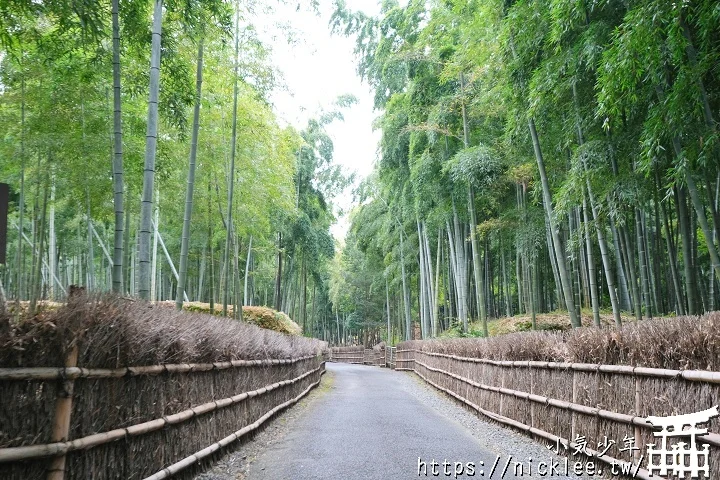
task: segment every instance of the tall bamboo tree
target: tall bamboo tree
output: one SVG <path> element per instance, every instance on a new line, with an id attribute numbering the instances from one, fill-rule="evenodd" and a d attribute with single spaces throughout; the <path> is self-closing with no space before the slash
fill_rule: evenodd
<path id="1" fill-rule="evenodd" d="M 158 111 L 160 74 L 163 5 L 162 0 L 155 0 L 153 13 L 152 44 L 150 66 L 150 76 L 145 157 L 141 206 L 140 213 L 139 248 L 139 294 L 141 298 L 146 300 L 150 298 L 151 269 L 150 262 L 150 239 L 152 228 L 153 195 L 155 188 L 155 165 L 158 135 Z"/>

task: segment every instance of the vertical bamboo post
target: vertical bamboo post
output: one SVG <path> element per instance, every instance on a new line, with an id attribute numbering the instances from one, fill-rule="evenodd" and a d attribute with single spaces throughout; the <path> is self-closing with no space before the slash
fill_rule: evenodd
<path id="1" fill-rule="evenodd" d="M 573 369 L 572 376 L 572 402 L 577 404 L 577 380 L 576 376 L 577 372 Z M 571 436 L 570 441 L 574 442 L 576 438 L 576 415 L 573 410 L 571 413 Z"/>
<path id="2" fill-rule="evenodd" d="M 74 381 L 69 379 L 62 379 L 58 388 L 55 410 L 55 414 L 51 438 L 51 443 L 68 441 L 72 406 L 72 398 L 74 386 Z M 54 457 L 51 461 L 47 477 L 47 480 L 63 480 L 65 472 L 66 456 L 62 455 Z M 76 367 L 78 358 L 78 347 L 74 344 L 67 357 L 65 363 L 66 368 Z"/>
<path id="3" fill-rule="evenodd" d="M 530 405 L 531 427 L 535 428 L 535 402 L 529 401 Z M 534 369 L 531 365 L 529 368 L 530 378 L 530 393 L 534 395 Z"/>
<path id="4" fill-rule="evenodd" d="M 635 376 L 635 416 L 641 416 L 641 381 L 639 376 Z M 634 433 L 636 446 L 640 442 L 641 430 L 637 424 L 634 428 Z M 633 451 L 635 461 L 639 461 L 641 456 L 640 450 Z"/>
<path id="5" fill-rule="evenodd" d="M 501 393 L 497 393 L 500 397 L 499 410 L 499 415 L 503 416 L 503 412 L 504 400 L 505 395 Z M 506 367 L 501 367 L 502 371 L 501 382 L 501 388 L 505 388 L 506 371 L 507 371 Z"/>

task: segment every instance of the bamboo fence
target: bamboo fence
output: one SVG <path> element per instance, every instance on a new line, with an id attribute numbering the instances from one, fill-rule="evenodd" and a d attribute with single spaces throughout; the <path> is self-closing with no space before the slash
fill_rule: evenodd
<path id="1" fill-rule="evenodd" d="M 395 369 L 396 367 L 396 352 L 397 348 L 388 346 L 385 349 L 385 364 L 388 368 Z"/>
<path id="2" fill-rule="evenodd" d="M 527 361 L 506 361 L 464 357 L 425 350 L 401 348 L 397 350 L 396 369 L 415 372 L 428 383 L 489 418 L 554 443 L 559 442 L 572 452 L 585 442 L 588 454 L 602 461 L 621 464 L 629 462 L 636 465 L 644 460 L 645 447 L 658 441 L 653 435 L 653 427 L 645 420 L 649 415 L 662 416 L 690 413 L 716 405 L 720 396 L 720 372 L 693 370 L 676 370 L 615 365 Z M 710 459 L 710 479 L 720 476 L 720 451 L 711 448 Z M 702 437 L 702 442 L 720 447 L 720 435 L 711 433 Z M 595 447 L 605 445 L 610 441 L 615 441 L 614 449 L 601 456 Z M 630 445 L 624 442 L 632 437 L 639 450 L 619 451 Z M 709 431 L 720 432 L 720 422 L 716 419 L 710 422 Z M 638 468 L 637 478 L 652 478 L 646 470 Z M 619 457 L 612 457 L 612 451 L 620 453 Z"/>
<path id="3" fill-rule="evenodd" d="M 319 383 L 324 370 L 323 355 L 312 355 L 291 359 L 241 360 L 215 363 L 158 365 L 107 369 L 88 369 L 76 367 L 78 349 L 73 349 L 62 368 L 0 368 L 0 397 L 8 414 L 0 414 L 2 446 L 0 450 L 0 478 L 11 480 L 42 479 L 56 480 L 75 479 L 154 479 L 167 478 L 193 466 L 259 426 L 279 411 L 295 403 Z"/>
<path id="4" fill-rule="evenodd" d="M 385 353 L 384 349 L 365 349 L 364 354 L 364 364 L 373 366 L 377 366 L 384 367 L 386 363 L 385 360 Z"/>
<path id="5" fill-rule="evenodd" d="M 340 363 L 360 364 L 383 367 L 387 366 L 385 348 L 383 343 L 382 346 L 377 346 L 371 349 L 367 349 L 361 346 L 339 347 L 334 347 L 330 349 L 330 355 L 329 360 L 333 362 Z"/>
<path id="6" fill-rule="evenodd" d="M 361 346 L 350 346 L 348 347 L 334 347 L 330 349 L 330 361 L 337 363 L 364 364 L 365 360 L 365 349 Z"/>

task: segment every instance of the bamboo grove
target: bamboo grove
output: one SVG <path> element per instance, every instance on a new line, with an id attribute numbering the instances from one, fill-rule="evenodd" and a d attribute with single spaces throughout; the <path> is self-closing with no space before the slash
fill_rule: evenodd
<path id="1" fill-rule="evenodd" d="M 382 138 L 374 174 L 356 191 L 360 205 L 355 211 L 346 247 L 333 266 L 333 298 L 347 329 L 389 330 L 388 338 L 411 339 L 413 324 L 419 320 L 421 337 L 432 337 L 451 327 L 473 335 L 487 335 L 487 318 L 525 314 L 536 329 L 536 313 L 563 310 L 570 326 L 594 325 L 667 315 L 697 314 L 718 308 L 720 151 L 717 122 L 720 118 L 720 11 L 716 1 L 612 0 L 433 0 L 385 1 L 377 18 L 354 12 L 338 0 L 331 26 L 336 33 L 357 39 L 358 71 L 374 89 Z M 472 321 L 479 321 L 477 331 L 469 332 Z"/>
<path id="2" fill-rule="evenodd" d="M 210 309 L 240 318 L 243 305 L 267 305 L 292 314 L 311 336 L 330 335 L 326 323 L 333 319 L 329 291 L 329 265 L 336 247 L 328 229 L 334 221 L 333 199 L 354 179 L 344 175 L 333 161 L 333 144 L 325 129 L 333 121 L 342 121 L 342 110 L 356 100 L 351 96 L 339 98 L 330 111 L 322 111 L 301 130 L 282 125 L 269 101 L 272 90 L 283 87 L 279 72 L 271 63 L 268 47 L 260 41 L 254 23 L 256 12 L 267 7 L 256 2 L 194 1 L 89 0 L 81 2 L 15 2 L 0 11 L 0 180 L 11 185 L 8 264 L 0 267 L 0 294 L 13 301 L 28 301 L 31 316 L 40 300 L 63 300 L 72 285 L 155 301 L 174 301 L 179 309 L 186 301 L 210 303 Z"/>

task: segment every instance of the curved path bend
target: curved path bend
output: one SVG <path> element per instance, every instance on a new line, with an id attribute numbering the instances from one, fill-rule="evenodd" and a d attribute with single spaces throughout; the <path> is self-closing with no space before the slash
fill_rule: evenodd
<path id="1" fill-rule="evenodd" d="M 317 397 L 292 424 L 286 433 L 265 448 L 249 466 L 245 478 L 255 480 L 299 480 L 332 479 L 367 480 L 441 478 L 564 478 L 562 463 L 543 446 L 510 431 L 480 421 L 462 408 L 449 416 L 447 412 L 459 407 L 426 386 L 406 373 L 368 366 L 328 363 L 326 367 L 331 378 L 331 389 Z M 527 460 L 534 454 L 533 470 L 542 459 L 548 463 L 546 476 L 527 470 Z M 524 475 L 513 475 L 514 461 L 526 462 Z M 503 470 L 511 454 L 513 459 L 503 476 Z M 480 422 L 480 433 L 471 424 Z M 559 464 L 551 471 L 553 457 Z M 468 470 L 468 463 L 475 464 L 472 472 Z M 464 412 L 470 419 L 460 418 Z"/>

